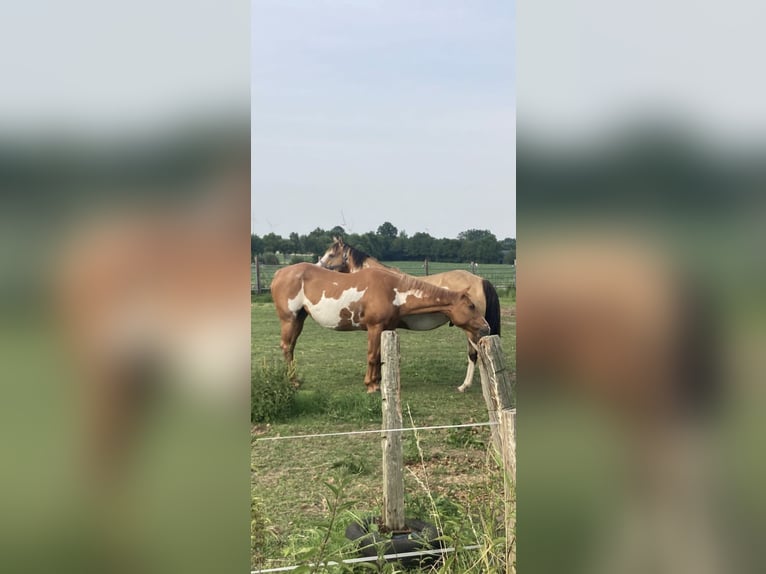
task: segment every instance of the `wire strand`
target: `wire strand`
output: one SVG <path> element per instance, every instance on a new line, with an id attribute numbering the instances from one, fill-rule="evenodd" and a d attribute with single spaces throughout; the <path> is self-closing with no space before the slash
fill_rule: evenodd
<path id="1" fill-rule="evenodd" d="M 372 434 L 428 430 L 490 426 L 495 426 L 499 424 L 498 422 L 484 422 L 482 423 L 470 423 L 454 425 L 443 425 L 420 427 L 406 427 L 394 429 L 382 429 L 358 431 L 353 431 L 296 435 L 269 437 L 262 437 L 255 439 L 255 442 L 308 438 L 330 437 L 337 436 Z"/>

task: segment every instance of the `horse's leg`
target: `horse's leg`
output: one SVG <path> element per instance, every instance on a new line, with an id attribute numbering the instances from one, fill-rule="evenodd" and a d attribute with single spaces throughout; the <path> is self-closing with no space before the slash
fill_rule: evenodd
<path id="1" fill-rule="evenodd" d="M 296 315 L 292 315 L 289 319 L 281 321 L 281 340 L 280 345 L 286 362 L 291 370 L 291 380 L 297 383 L 297 378 L 294 368 L 294 351 L 297 340 L 302 331 L 307 314 L 305 310 L 301 309 Z"/>
<path id="2" fill-rule="evenodd" d="M 381 340 L 382 328 L 374 326 L 368 326 L 368 340 L 367 369 L 365 379 L 365 383 L 368 393 L 376 392 L 380 389 L 381 367 Z"/>
<path id="3" fill-rule="evenodd" d="M 466 376 L 463 383 L 456 389 L 460 392 L 464 392 L 472 385 L 476 364 L 478 357 L 478 353 L 469 340 L 468 345 L 468 352 L 469 362 L 467 368 Z"/>
<path id="4" fill-rule="evenodd" d="M 130 360 L 114 358 L 93 361 L 96 365 L 88 373 L 84 390 L 87 407 L 88 427 L 91 459 L 89 463 L 95 477 L 99 479 L 106 485 L 119 479 L 131 455 L 136 441 L 142 417 L 146 415 L 154 397 L 153 392 L 158 381 L 152 377 L 154 364 L 146 357 L 136 357 Z"/>

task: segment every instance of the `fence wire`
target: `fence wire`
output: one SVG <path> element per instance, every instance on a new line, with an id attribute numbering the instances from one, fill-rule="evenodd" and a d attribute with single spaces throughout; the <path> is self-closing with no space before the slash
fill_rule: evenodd
<path id="1" fill-rule="evenodd" d="M 346 559 L 339 562 L 329 561 L 325 563 L 313 564 L 307 565 L 312 568 L 317 567 L 323 568 L 345 564 L 353 564 L 367 562 L 376 562 L 380 560 L 386 561 L 419 556 L 429 556 L 440 555 L 455 552 L 458 550 L 475 550 L 482 547 L 479 545 L 472 545 L 468 546 L 463 546 L 459 548 L 453 547 L 438 549 L 399 553 L 387 554 L 381 557 L 375 556 L 350 559 Z M 295 570 L 304 565 L 293 565 L 289 566 L 257 570 L 251 571 L 251 574 L 266 574 L 280 572 L 287 572 Z"/>
<path id="2" fill-rule="evenodd" d="M 478 427 L 485 426 L 495 426 L 500 423 L 489 421 L 480 423 L 470 423 L 450 425 L 440 425 L 420 427 L 407 427 L 392 429 L 375 429 L 359 431 L 352 431 L 295 435 L 267 437 L 256 438 L 254 442 L 263 441 L 286 440 L 293 439 L 314 438 L 340 436 L 370 434 L 376 434 L 396 432 L 403 432 L 425 430 L 432 430 L 458 428 Z"/>

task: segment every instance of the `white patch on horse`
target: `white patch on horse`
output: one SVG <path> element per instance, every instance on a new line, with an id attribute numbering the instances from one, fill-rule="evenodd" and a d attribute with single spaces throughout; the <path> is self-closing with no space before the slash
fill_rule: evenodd
<path id="1" fill-rule="evenodd" d="M 418 289 L 399 292 L 397 288 L 394 288 L 394 292 L 395 294 L 393 302 L 394 306 L 400 306 L 405 304 L 408 297 L 411 295 L 417 298 L 422 298 L 423 294 L 422 290 Z"/>
<path id="2" fill-rule="evenodd" d="M 341 314 L 344 309 L 348 310 L 350 304 L 358 301 L 364 296 L 366 289 L 360 291 L 354 286 L 343 291 L 337 299 L 333 298 L 327 297 L 324 291 L 320 300 L 315 304 L 306 298 L 304 302 L 306 309 L 315 321 L 324 327 L 329 328 L 336 328 L 340 326 L 341 320 Z M 354 327 L 358 327 L 360 324 L 351 322 Z"/>
<path id="3" fill-rule="evenodd" d="M 305 282 L 301 281 L 301 290 L 297 293 L 295 298 L 289 298 L 287 304 L 290 311 L 295 315 L 297 314 L 299 310 L 303 308 L 305 300 L 306 300 L 304 290 L 304 283 Z"/>

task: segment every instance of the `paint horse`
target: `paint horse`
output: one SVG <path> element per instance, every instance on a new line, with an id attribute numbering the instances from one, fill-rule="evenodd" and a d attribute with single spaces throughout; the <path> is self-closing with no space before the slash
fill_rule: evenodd
<path id="1" fill-rule="evenodd" d="M 380 340 L 382 331 L 395 329 L 407 321 L 437 313 L 442 314 L 476 340 L 490 332 L 490 327 L 482 313 L 468 295 L 468 289 L 458 292 L 445 289 L 387 269 L 366 269 L 354 274 L 340 274 L 309 263 L 300 263 L 280 269 L 275 275 L 271 285 L 271 292 L 281 324 L 281 347 L 287 364 L 293 363 L 296 342 L 302 330 L 305 319 L 309 315 L 322 326 L 340 331 L 366 330 L 368 334 L 367 368 L 364 381 L 368 392 L 378 391 L 381 374 Z"/>
<path id="2" fill-rule="evenodd" d="M 493 285 L 487 280 L 463 270 L 455 270 L 417 278 L 429 284 L 455 291 L 467 290 L 469 296 L 490 326 L 490 334 L 500 335 L 500 307 L 497 293 Z M 363 269 L 372 268 L 390 269 L 371 256 L 347 244 L 340 238 L 336 237 L 331 245 L 317 263 L 324 268 L 345 273 L 355 273 Z M 421 315 L 404 318 L 400 327 L 418 331 L 429 330 L 447 323 L 450 319 L 443 314 L 434 313 L 428 316 Z M 472 384 L 478 354 L 473 344 L 479 341 L 467 333 L 469 339 L 468 346 L 469 361 L 464 381 L 457 389 L 463 393 Z"/>

